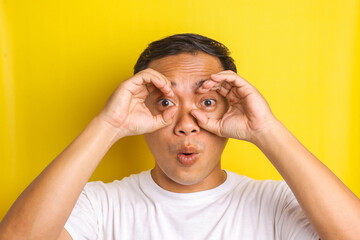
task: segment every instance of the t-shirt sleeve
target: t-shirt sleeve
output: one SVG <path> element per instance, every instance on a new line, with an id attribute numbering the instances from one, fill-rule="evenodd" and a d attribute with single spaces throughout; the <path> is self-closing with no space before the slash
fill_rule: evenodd
<path id="1" fill-rule="evenodd" d="M 84 240 L 97 239 L 99 228 L 98 219 L 99 217 L 96 211 L 96 207 L 94 206 L 94 202 L 91 201 L 88 195 L 90 194 L 87 191 L 86 187 L 85 187 L 77 201 L 75 206 L 72 211 L 72 212 L 65 225 L 65 228 L 71 236 L 73 240 Z"/>
<path id="2" fill-rule="evenodd" d="M 279 203 L 276 216 L 276 231 L 279 239 L 288 240 L 301 240 L 314 239 L 318 240 L 319 238 L 318 234 L 317 234 L 304 213 L 290 189 L 284 181 L 282 185 L 282 192 L 280 196 Z"/>

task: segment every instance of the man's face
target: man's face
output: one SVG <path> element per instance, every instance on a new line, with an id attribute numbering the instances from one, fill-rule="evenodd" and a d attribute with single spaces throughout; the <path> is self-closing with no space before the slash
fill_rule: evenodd
<path id="1" fill-rule="evenodd" d="M 171 81 L 172 88 L 175 96 L 171 98 L 167 98 L 158 90 L 153 91 L 146 100 L 146 104 L 154 116 L 175 104 L 178 108 L 174 118 L 172 124 L 152 133 L 145 134 L 146 141 L 155 159 L 156 165 L 152 171 L 152 175 L 157 184 L 170 191 L 177 192 L 193 192 L 212 188 L 222 183 L 226 177 L 221 169 L 220 161 L 222 152 L 227 142 L 226 138 L 220 137 L 200 128 L 196 120 L 190 113 L 192 109 L 198 109 L 204 112 L 211 118 L 220 119 L 227 110 L 228 106 L 226 100 L 214 90 L 203 94 L 195 92 L 205 80 L 209 79 L 210 75 L 224 70 L 218 58 L 204 53 L 199 52 L 195 54 L 184 53 L 151 61 L 149 67 L 159 72 Z"/>

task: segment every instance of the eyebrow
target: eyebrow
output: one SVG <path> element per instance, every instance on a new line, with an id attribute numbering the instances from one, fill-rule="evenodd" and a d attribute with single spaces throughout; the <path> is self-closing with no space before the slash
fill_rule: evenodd
<path id="1" fill-rule="evenodd" d="M 205 80 L 201 80 L 197 82 L 194 84 L 194 88 L 196 89 L 200 88 L 203 83 L 209 79 L 203 79 Z M 171 81 L 171 86 L 176 86 L 177 84 L 176 83 Z"/>

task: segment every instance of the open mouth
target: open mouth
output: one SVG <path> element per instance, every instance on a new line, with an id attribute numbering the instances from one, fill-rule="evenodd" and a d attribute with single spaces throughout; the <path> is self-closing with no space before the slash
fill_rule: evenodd
<path id="1" fill-rule="evenodd" d="M 195 145 L 182 145 L 176 149 L 176 155 L 178 162 L 179 163 L 184 167 L 189 167 L 193 165 L 198 160 L 200 155 L 201 149 Z"/>
<path id="2" fill-rule="evenodd" d="M 199 153 L 192 152 L 192 153 L 187 152 L 185 153 L 179 153 L 177 154 L 177 158 L 180 163 L 185 166 L 190 166 L 194 164 L 198 158 L 199 157 Z"/>

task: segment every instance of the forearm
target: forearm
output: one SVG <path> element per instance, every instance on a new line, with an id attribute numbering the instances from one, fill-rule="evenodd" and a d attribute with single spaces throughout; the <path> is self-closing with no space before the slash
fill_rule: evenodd
<path id="1" fill-rule="evenodd" d="M 292 190 L 303 210 L 322 239 L 356 239 L 360 234 L 360 200 L 323 164 L 300 143 L 285 127 L 282 123 L 277 122 L 269 130 L 258 135 L 254 142 L 272 163 L 283 177 Z"/>
<path id="2" fill-rule="evenodd" d="M 103 157 L 115 141 L 116 134 L 112 128 L 97 118 L 95 118 L 73 142 L 35 179 L 19 197 L 9 211 L 3 220 L 0 225 L 0 239 L 55 239 L 63 228 L 82 190 L 97 166 Z"/>

